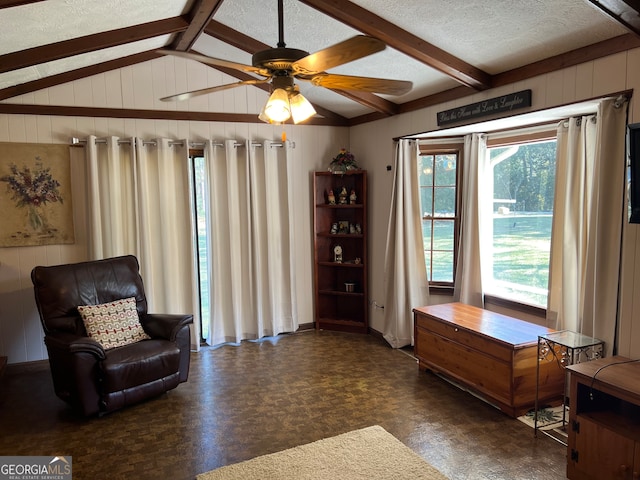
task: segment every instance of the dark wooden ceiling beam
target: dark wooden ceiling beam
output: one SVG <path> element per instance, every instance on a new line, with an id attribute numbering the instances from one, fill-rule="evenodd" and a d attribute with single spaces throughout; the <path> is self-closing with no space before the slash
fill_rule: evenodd
<path id="1" fill-rule="evenodd" d="M 496 87 L 525 80 L 529 78 L 590 61 L 616 53 L 640 47 L 640 38 L 634 34 L 627 34 L 499 74 L 493 77 L 491 86 Z M 16 106 L 2 107 L 3 113 L 10 113 L 93 116 L 111 116 L 129 118 L 157 118 L 188 119 L 205 118 L 210 121 L 230 121 L 255 122 L 254 115 L 212 114 L 196 112 L 161 112 L 123 109 L 105 109 L 27 106 L 23 108 Z M 0 90 L 0 100 L 9 98 L 78 79 L 157 58 L 159 55 L 154 51 L 139 54 L 71 71 Z M 388 102 L 396 107 L 395 113 L 405 113 L 465 97 L 473 93 L 474 89 L 465 87 L 459 87 L 398 105 Z M 252 53 L 270 47 L 214 21 L 210 21 L 205 28 L 206 33 Z M 327 110 L 318 112 L 325 118 L 317 118 L 307 123 L 318 125 L 356 125 L 379 119 L 391 114 L 378 111 L 348 120 Z M 0 0 L 0 9 L 31 3 L 42 0 L 7 1 Z M 112 35 L 112 31 L 79 39 L 80 43 L 88 42 L 96 46 L 96 37 Z M 53 45 L 69 47 L 59 57 L 82 53 L 72 48 L 65 41 Z M 179 22 L 178 31 L 186 31 L 188 21 L 181 17 L 175 17 Z M 630 4 L 637 11 L 640 0 L 628 0 L 624 3 Z M 306 3 L 332 3 L 316 0 L 300 0 Z M 154 29 L 150 37 L 167 33 Z M 132 35 L 120 43 L 137 40 L 136 35 Z M 198 5 L 203 6 L 206 1 L 211 8 L 213 0 L 204 0 Z M 0 67 L 6 60 L 8 55 L 0 56 Z M 45 51 L 46 46 L 34 49 L 36 53 Z M 113 43 L 88 49 L 108 48 Z M 238 72 L 230 69 L 227 73 L 237 77 Z M 139 30 L 141 26 L 121 30 L 128 31 Z M 18 59 L 25 52 L 16 52 Z M 153 25 L 157 27 L 158 21 L 145 26 Z M 366 105 L 361 98 L 358 102 Z M 584 0 L 593 3 L 597 0 Z M 192 17 L 199 15 L 195 11 Z M 342 7 L 345 2 L 339 2 Z M 167 19 L 171 22 L 175 19 Z"/>
<path id="2" fill-rule="evenodd" d="M 632 34 L 626 34 L 594 44 L 511 70 L 493 76 L 493 88 L 524 81 L 530 78 L 591 61 L 628 50 L 640 47 L 640 38 Z M 457 87 L 448 90 L 414 100 L 400 105 L 399 113 L 406 113 L 466 97 L 472 94 L 475 90 L 465 87 Z M 350 126 L 367 123 L 381 118 L 375 114 L 368 114 L 350 119 Z"/>
<path id="3" fill-rule="evenodd" d="M 640 47 L 640 37 L 633 34 L 626 34 L 617 37 L 590 45 L 514 69 L 494 75 L 493 80 L 493 86 L 497 87 L 517 82 L 519 81 L 590 61 L 624 51 Z"/>
<path id="4" fill-rule="evenodd" d="M 271 48 L 271 46 L 263 43 L 255 39 L 225 25 L 213 19 L 207 24 L 204 30 L 205 33 L 226 43 L 248 53 L 253 54 L 259 51 Z"/>
<path id="5" fill-rule="evenodd" d="M 480 90 L 491 88 L 491 76 L 487 73 L 412 34 L 392 23 L 357 5 L 346 0 L 299 0 L 303 3 L 363 33 L 377 38 L 385 42 L 389 46 L 447 75 L 464 85 Z"/>
<path id="6" fill-rule="evenodd" d="M 599 10 L 635 34 L 640 36 L 640 0 L 585 0 L 594 6 Z"/>
<path id="7" fill-rule="evenodd" d="M 17 85 L 5 88 L 0 90 L 0 100 L 6 99 L 77 80 L 83 78 L 140 63 L 158 58 L 162 56 L 154 50 L 128 56 L 73 70 Z"/>
<path id="8" fill-rule="evenodd" d="M 171 48 L 178 51 L 188 51 L 193 45 L 204 30 L 206 26 L 216 12 L 222 4 L 224 0 L 198 0 L 187 15 L 189 19 L 189 26 L 185 31 L 179 34 L 172 44 Z"/>
<path id="9" fill-rule="evenodd" d="M 579 49 L 497 75 L 495 79 L 496 86 L 523 81 L 534 76 L 598 59 L 618 52 L 640 47 L 638 39 L 631 33 Z M 0 113 L 9 113 L 96 116 L 109 116 L 129 118 L 164 118 L 193 120 L 200 118 L 205 119 L 200 112 L 155 113 L 139 110 L 119 109 L 99 110 L 97 115 L 91 115 L 96 109 L 89 108 L 72 111 L 64 107 L 47 107 L 46 111 L 36 106 L 30 106 L 23 108 L 19 105 L 7 104 L 0 104 Z M 133 57 L 116 60 L 43 79 L 0 90 L 0 100 L 70 81 L 87 76 L 155 58 L 159 55 L 154 52 L 147 52 Z M 461 86 L 399 105 L 399 113 L 406 113 L 466 97 L 476 90 Z M 366 123 L 387 117 L 379 112 L 375 112 L 346 120 L 339 116 L 311 119 L 305 123 L 313 125 L 352 126 Z M 224 114 L 209 113 L 205 120 L 218 121 L 255 122 L 255 116 L 248 115 L 240 116 L 219 116 Z"/>
<path id="10" fill-rule="evenodd" d="M 13 7 L 20 6 L 28 4 L 40 2 L 46 0 L 0 0 L 0 9 L 8 8 Z"/>
<path id="11" fill-rule="evenodd" d="M 111 118 L 194 121 L 250 123 L 256 123 L 256 114 L 221 113 L 198 111 L 187 111 L 142 109 L 86 107 L 47 105 L 0 103 L 0 114 L 42 115 Z M 306 121 L 303 125 L 348 126 L 347 120 L 340 125 L 334 121 L 319 117 L 314 117 Z"/>
<path id="12" fill-rule="evenodd" d="M 211 20 L 203 32 L 222 41 L 251 54 L 268 49 L 272 47 L 214 20 Z M 398 112 L 398 105 L 374 94 L 366 92 L 356 92 L 340 90 L 331 90 L 360 104 L 386 115 L 392 115 Z M 324 116 L 315 104 L 316 111 Z"/>
<path id="13" fill-rule="evenodd" d="M 40 64 L 76 55 L 116 46 L 158 36 L 184 31 L 189 25 L 186 19 L 182 17 L 174 17 L 166 19 L 76 38 L 32 48 L 0 56 L 0 73 Z"/>

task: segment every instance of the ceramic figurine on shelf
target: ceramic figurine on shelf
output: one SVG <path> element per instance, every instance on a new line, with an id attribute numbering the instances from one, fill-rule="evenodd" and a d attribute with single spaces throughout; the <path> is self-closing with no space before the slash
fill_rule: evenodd
<path id="1" fill-rule="evenodd" d="M 339 194 L 339 204 L 347 204 L 347 191 L 345 187 L 342 187 L 342 188 Z"/>
<path id="2" fill-rule="evenodd" d="M 354 224 L 351 223 L 349 226 L 349 232 L 350 234 L 354 234 L 356 233 L 356 229 Z"/>
<path id="3" fill-rule="evenodd" d="M 359 223 L 355 225 L 355 233 L 360 234 L 362 233 L 361 226 Z"/>
<path id="4" fill-rule="evenodd" d="M 355 190 L 352 189 L 350 194 L 349 201 L 350 204 L 356 204 L 357 198 L 357 194 L 356 196 Z"/>
<path id="5" fill-rule="evenodd" d="M 337 223 L 333 223 L 331 227 L 330 233 L 333 234 L 337 234 L 338 232 L 338 225 Z"/>
<path id="6" fill-rule="evenodd" d="M 328 195 L 328 203 L 331 205 L 335 205 L 336 203 L 335 195 L 334 194 L 333 190 L 329 190 Z"/>

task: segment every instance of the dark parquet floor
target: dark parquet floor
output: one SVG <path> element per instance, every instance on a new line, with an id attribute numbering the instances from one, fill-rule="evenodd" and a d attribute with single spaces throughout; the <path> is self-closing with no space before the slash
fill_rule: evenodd
<path id="1" fill-rule="evenodd" d="M 374 336 L 313 330 L 256 342 L 245 342 L 239 347 L 206 348 L 193 354 L 189 381 L 159 398 L 98 418 L 79 419 L 54 394 L 46 361 L 31 365 L 9 365 L 0 383 L 0 455 L 73 455 L 73 480 L 132 479 L 193 479 L 198 473 L 371 425 L 380 425 L 453 480 L 464 479 L 565 479 L 566 448 L 542 434 L 535 438 L 530 428 L 432 374 L 418 371 L 415 360 L 405 351 L 393 350 Z"/>

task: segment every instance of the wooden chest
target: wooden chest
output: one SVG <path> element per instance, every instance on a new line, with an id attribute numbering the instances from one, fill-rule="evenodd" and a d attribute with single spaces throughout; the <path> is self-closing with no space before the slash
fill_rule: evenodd
<path id="1" fill-rule="evenodd" d="M 459 383 L 512 417 L 516 417 L 525 413 L 535 406 L 538 336 L 553 332 L 551 329 L 500 314 L 461 303 L 451 303 L 417 308 L 414 309 L 415 353 L 421 369 L 428 369 L 446 376 Z M 564 370 L 557 362 L 540 362 L 539 401 L 541 405 L 561 402 L 564 385 Z"/>

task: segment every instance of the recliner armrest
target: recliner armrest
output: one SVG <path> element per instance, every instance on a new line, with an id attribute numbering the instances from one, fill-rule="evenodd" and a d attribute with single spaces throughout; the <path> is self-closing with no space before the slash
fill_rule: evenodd
<path id="1" fill-rule="evenodd" d="M 140 321 L 147 334 L 154 338 L 162 338 L 173 341 L 175 340 L 178 333 L 183 327 L 193 323 L 193 315 L 189 314 L 170 314 L 148 313 L 140 315 Z"/>
<path id="2" fill-rule="evenodd" d="M 45 342 L 48 347 L 59 351 L 73 354 L 76 353 L 91 353 L 101 360 L 105 359 L 105 352 L 101 344 L 89 337 L 75 335 L 68 333 L 58 333 L 54 334 L 49 334 L 45 336 Z"/>

